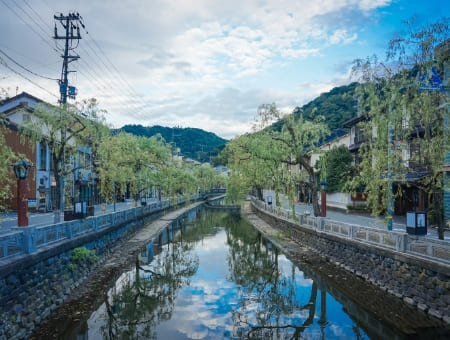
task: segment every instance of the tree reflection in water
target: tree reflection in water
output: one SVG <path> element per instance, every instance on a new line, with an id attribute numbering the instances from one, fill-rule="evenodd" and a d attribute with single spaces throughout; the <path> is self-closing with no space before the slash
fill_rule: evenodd
<path id="1" fill-rule="evenodd" d="M 174 303 L 179 290 L 189 284 L 189 280 L 196 272 L 198 268 L 198 258 L 192 251 L 192 245 L 183 241 L 181 232 L 175 241 L 164 247 L 160 244 L 159 253 L 149 265 L 142 265 L 137 258 L 134 270 L 122 275 L 112 292 L 105 294 L 105 302 L 107 321 L 102 327 L 101 331 L 104 339 L 157 339 L 155 329 L 158 324 L 171 318 L 174 307 Z"/>
<path id="2" fill-rule="evenodd" d="M 328 322 L 326 312 L 326 290 L 322 289 L 322 284 L 304 277 L 303 273 L 244 220 L 237 216 L 224 213 L 203 212 L 199 213 L 193 224 L 188 217 L 178 221 L 156 238 L 149 259 L 153 258 L 149 264 L 137 261 L 134 269 L 122 275 L 114 288 L 105 294 L 104 321 L 100 329 L 104 339 L 149 339 L 164 335 L 177 338 L 283 339 L 318 338 L 325 339 Z M 350 331 L 355 338 L 366 337 L 356 325 Z M 349 331 L 349 327 L 333 324 L 334 329 L 347 327 L 345 332 Z M 218 287 L 217 279 L 223 285 Z"/>
<path id="3" fill-rule="evenodd" d="M 234 335 L 239 338 L 252 339 L 299 339 L 304 330 L 313 323 L 315 315 L 317 294 L 318 289 L 315 281 L 312 285 L 309 300 L 304 304 L 300 303 L 301 297 L 296 296 L 296 288 L 295 267 L 292 266 L 291 276 L 284 276 L 278 266 L 278 249 L 271 246 L 270 242 L 263 239 L 260 233 L 255 230 L 240 226 L 239 220 L 227 224 L 227 243 L 230 248 L 228 259 L 230 279 L 238 285 L 239 307 L 233 311 Z"/>

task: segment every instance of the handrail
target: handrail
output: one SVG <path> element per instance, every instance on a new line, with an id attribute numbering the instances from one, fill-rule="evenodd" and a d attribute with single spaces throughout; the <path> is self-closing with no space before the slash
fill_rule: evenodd
<path id="1" fill-rule="evenodd" d="M 437 240 L 415 235 L 413 236 L 409 235 L 405 232 L 391 231 L 374 227 L 364 226 L 336 221 L 328 218 L 310 216 L 309 214 L 296 214 L 293 217 L 291 211 L 278 207 L 274 207 L 253 197 L 251 199 L 253 206 L 260 210 L 277 218 L 285 220 L 304 228 L 314 230 L 318 232 L 332 235 L 340 238 L 358 241 L 399 252 L 413 255 L 448 264 L 450 264 L 450 242 L 443 240 Z"/>
<path id="2" fill-rule="evenodd" d="M 174 206 L 171 199 L 167 198 L 162 200 L 157 203 L 152 203 L 147 205 L 90 217 L 43 226 L 13 227 L 10 233 L 0 234 L 0 261 L 20 255 L 33 253 L 44 247 L 50 246 L 55 243 L 96 232 L 107 227 L 114 225 L 131 222 L 137 218 L 141 218 L 159 211 L 168 209 Z M 224 193 L 226 189 L 212 189 L 205 194 L 215 195 Z M 190 202 L 202 199 L 204 195 L 196 194 L 192 194 L 189 198 Z M 177 197 L 175 206 L 184 205 L 185 201 L 183 197 Z"/>

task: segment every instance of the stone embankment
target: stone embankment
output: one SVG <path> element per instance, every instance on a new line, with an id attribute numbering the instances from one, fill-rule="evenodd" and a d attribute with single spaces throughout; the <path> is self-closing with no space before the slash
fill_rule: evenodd
<path id="1" fill-rule="evenodd" d="M 434 264 L 429 261 L 407 256 L 357 242 L 317 232 L 256 209 L 252 204 L 247 202 L 242 212 L 248 221 L 276 244 L 284 252 L 301 267 L 313 272 L 326 282 L 328 286 L 338 290 L 350 301 L 355 302 L 380 320 L 405 334 L 420 336 L 422 331 L 432 328 L 439 329 L 437 337 L 450 336 L 448 325 L 450 321 L 449 298 L 449 267 L 441 264 Z"/>

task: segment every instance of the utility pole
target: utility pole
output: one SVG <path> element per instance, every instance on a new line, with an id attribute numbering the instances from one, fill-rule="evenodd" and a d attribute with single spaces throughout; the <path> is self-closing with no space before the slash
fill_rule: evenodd
<path id="1" fill-rule="evenodd" d="M 80 25 L 85 28 L 79 13 L 70 13 L 66 16 L 61 13 L 58 15 L 54 15 L 55 22 L 54 33 L 54 40 L 64 40 L 64 52 L 62 56 L 63 62 L 61 76 L 60 80 L 58 81 L 60 89 L 60 98 L 59 102 L 61 106 L 65 106 L 67 102 L 67 98 L 72 99 L 76 99 L 77 89 L 73 86 L 69 86 L 68 77 L 69 72 L 76 72 L 68 70 L 69 63 L 80 58 L 77 54 L 71 56 L 70 52 L 76 48 L 81 38 L 80 31 Z M 54 222 L 58 223 L 60 219 L 60 211 L 64 209 L 65 187 L 64 183 L 65 179 L 65 173 L 61 169 L 65 168 L 65 149 L 63 152 L 63 158 L 58 172 L 59 174 L 59 209 L 55 210 Z M 65 148 L 66 140 L 66 128 L 62 126 L 61 137 L 61 144 L 63 148 Z M 56 21 L 59 21 L 65 31 L 63 35 L 58 35 Z M 60 119 L 64 119 L 61 116 Z"/>
<path id="2" fill-rule="evenodd" d="M 59 15 L 54 15 L 54 19 L 59 21 L 65 30 L 65 34 L 61 36 L 58 35 L 56 23 L 55 21 L 54 36 L 54 40 L 65 40 L 64 54 L 61 56 L 63 59 L 63 63 L 61 75 L 61 79 L 59 80 L 60 92 L 60 104 L 65 105 L 68 97 L 70 99 L 75 99 L 77 92 L 75 87 L 69 86 L 68 77 L 69 72 L 76 72 L 74 71 L 69 71 L 68 68 L 69 63 L 80 58 L 78 55 L 70 55 L 69 53 L 77 47 L 80 39 L 81 39 L 80 30 L 80 25 L 85 28 L 79 13 L 69 13 L 66 17 L 62 13 Z"/>

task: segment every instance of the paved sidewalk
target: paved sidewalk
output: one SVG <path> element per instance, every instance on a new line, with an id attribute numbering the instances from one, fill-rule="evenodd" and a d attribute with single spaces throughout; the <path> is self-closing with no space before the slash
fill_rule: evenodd
<path id="1" fill-rule="evenodd" d="M 29 226 L 43 226 L 53 224 L 54 218 L 54 212 L 41 213 L 39 212 L 29 212 L 28 216 L 29 218 Z M 17 227 L 17 212 L 0 212 L 0 234 L 4 234 L 13 230 L 13 228 Z M 134 201 L 130 200 L 130 201 L 116 203 L 115 206 L 116 211 L 118 211 L 133 208 Z M 102 214 L 102 204 L 94 205 L 94 215 L 96 216 Z M 106 212 L 110 213 L 114 211 L 114 204 L 112 203 L 106 205 Z M 158 202 L 157 198 L 147 198 L 147 204 Z M 60 221 L 63 222 L 64 220 L 64 215 L 62 212 L 60 216 Z M 138 207 L 140 204 L 138 201 Z"/>
<path id="2" fill-rule="evenodd" d="M 383 218 L 377 218 L 367 213 L 348 213 L 340 211 L 327 209 L 327 214 L 326 218 L 337 221 L 352 224 L 382 229 L 387 229 L 386 223 L 385 223 Z M 393 216 L 393 230 L 396 231 L 406 232 L 406 216 Z M 296 213 L 301 214 L 308 213 L 313 217 L 313 209 L 311 204 L 295 203 L 295 209 Z M 279 193 L 282 209 L 291 210 L 287 196 Z M 427 238 L 431 238 L 438 239 L 437 230 L 429 227 L 428 230 Z M 275 204 L 275 195 L 274 191 L 268 190 L 264 190 L 264 197 L 272 196 L 273 204 Z M 450 241 L 450 234 L 445 235 L 445 239 Z"/>

